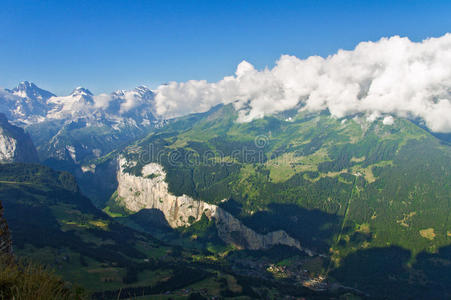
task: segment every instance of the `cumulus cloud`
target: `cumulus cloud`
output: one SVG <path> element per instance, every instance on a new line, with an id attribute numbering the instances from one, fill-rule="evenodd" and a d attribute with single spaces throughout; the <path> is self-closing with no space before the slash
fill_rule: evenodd
<path id="1" fill-rule="evenodd" d="M 451 132 L 451 33 L 438 38 L 430 38 L 417 43 L 398 36 L 383 38 L 376 42 L 362 42 L 352 51 L 339 50 L 336 54 L 324 58 L 316 56 L 303 59 L 283 54 L 272 69 L 257 70 L 249 63 L 245 61 L 239 64 L 234 75 L 213 83 L 202 81 L 173 82 L 157 87 L 155 102 L 157 113 L 170 118 L 195 112 L 202 112 L 219 103 L 234 103 L 235 107 L 240 110 L 239 120 L 244 122 L 289 109 L 298 108 L 309 111 L 319 111 L 328 109 L 332 115 L 339 118 L 358 113 L 366 113 L 369 120 L 386 115 L 423 119 L 426 125 L 434 132 Z"/>
<path id="2" fill-rule="evenodd" d="M 105 109 L 107 108 L 112 100 L 112 96 L 109 94 L 104 93 L 94 96 L 94 105 L 96 108 Z"/>
<path id="3" fill-rule="evenodd" d="M 125 91 L 123 97 L 124 101 L 121 103 L 120 108 L 120 113 L 125 113 L 138 106 L 141 102 L 141 98 L 138 92 L 134 91 Z"/>
<path id="4" fill-rule="evenodd" d="M 133 91 L 119 91 L 112 94 L 107 94 L 105 93 L 94 96 L 94 105 L 96 108 L 105 109 L 109 108 L 113 103 L 119 105 L 119 113 L 122 114 L 126 113 L 140 105 L 143 101 L 141 95 L 137 91 L 131 90 Z"/>

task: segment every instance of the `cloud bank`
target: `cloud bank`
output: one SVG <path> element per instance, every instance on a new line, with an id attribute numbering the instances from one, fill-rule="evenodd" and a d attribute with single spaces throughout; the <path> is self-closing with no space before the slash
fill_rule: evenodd
<path id="1" fill-rule="evenodd" d="M 139 93 L 135 91 L 122 91 L 111 94 L 104 93 L 94 96 L 94 107 L 102 109 L 107 109 L 110 105 L 116 101 L 119 106 L 119 113 L 121 114 L 126 113 L 131 110 L 135 108 L 142 102 Z"/>
<path id="2" fill-rule="evenodd" d="M 333 116 L 340 118 L 357 113 L 364 113 L 374 116 L 392 116 L 423 119 L 430 130 L 437 132 L 451 132 L 451 33 L 438 38 L 430 38 L 417 43 L 398 36 L 383 38 L 376 42 L 362 42 L 352 51 L 339 50 L 336 54 L 326 57 L 313 56 L 305 59 L 283 54 L 272 69 L 257 70 L 249 63 L 244 61 L 239 64 L 234 75 L 226 77 L 215 83 L 204 81 L 171 82 L 156 89 L 155 105 L 157 113 L 167 117 L 176 117 L 190 113 L 207 111 L 212 106 L 222 103 L 234 103 L 235 107 L 240 110 L 239 120 L 244 122 L 282 111 L 295 108 L 314 112 L 328 109 Z M 384 118 L 384 123 L 389 124 L 393 122 L 393 118 Z"/>

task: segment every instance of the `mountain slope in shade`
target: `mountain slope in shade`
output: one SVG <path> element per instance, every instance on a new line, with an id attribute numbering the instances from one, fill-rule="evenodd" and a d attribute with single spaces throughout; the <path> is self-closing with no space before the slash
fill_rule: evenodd
<path id="1" fill-rule="evenodd" d="M 16 126 L 10 124 L 7 119 L 5 115 L 0 113 L 0 163 L 17 162 L 38 162 L 38 156 L 36 150 L 30 137 L 23 129 Z"/>
<path id="2" fill-rule="evenodd" d="M 0 202 L 0 255 L 6 254 L 10 254 L 12 251 L 12 244 L 9 229 L 5 218 L 4 217 L 4 210 L 1 201 Z"/>

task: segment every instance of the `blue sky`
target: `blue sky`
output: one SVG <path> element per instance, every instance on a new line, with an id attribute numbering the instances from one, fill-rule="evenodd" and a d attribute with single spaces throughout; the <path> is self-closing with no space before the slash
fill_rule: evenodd
<path id="1" fill-rule="evenodd" d="M 230 1 L 168 1 L 35 1 L 3 0 L 0 4 L 0 87 L 13 87 L 21 80 L 30 80 L 44 88 L 60 94 L 67 93 L 77 86 L 82 85 L 97 93 L 130 88 L 140 84 L 155 87 L 164 82 L 197 79 L 216 81 L 234 72 L 239 61 L 247 60 L 258 68 L 271 67 L 281 54 L 290 54 L 302 58 L 312 55 L 326 56 L 335 53 L 339 48 L 351 49 L 361 41 L 377 40 L 381 37 L 396 35 L 407 36 L 415 42 L 428 37 L 440 36 L 451 30 L 451 1 Z"/>

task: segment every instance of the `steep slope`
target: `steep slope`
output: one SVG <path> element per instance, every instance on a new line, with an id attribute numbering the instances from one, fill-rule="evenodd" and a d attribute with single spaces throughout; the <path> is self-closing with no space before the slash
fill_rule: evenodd
<path id="1" fill-rule="evenodd" d="M 346 280 L 338 270 L 357 263 L 350 258 L 391 246 L 407 251 L 407 260 L 403 260 L 392 276 L 394 282 L 415 274 L 427 277 L 426 281 L 412 279 L 416 286 L 427 291 L 437 282 L 426 274 L 428 270 L 410 269 L 416 256 L 438 253 L 451 243 L 450 205 L 451 193 L 451 148 L 409 120 L 386 117 L 374 121 L 363 115 L 337 120 L 327 113 L 313 114 L 290 112 L 246 123 L 236 123 L 237 113 L 231 105 L 216 107 L 209 112 L 180 118 L 124 150 L 122 154 L 131 164 L 123 170 L 134 176 L 143 176 L 143 167 L 151 163 L 159 163 L 165 172 L 169 192 L 176 196 L 188 196 L 226 209 L 245 225 L 261 234 L 282 229 L 306 247 L 329 256 L 332 263 L 325 263 L 324 274 L 334 274 L 341 280 Z M 377 282 L 358 283 L 377 294 L 384 280 Z M 356 275 L 362 272 L 355 268 Z"/>
<path id="2" fill-rule="evenodd" d="M 160 242 L 147 234 L 141 233 L 121 225 L 94 207 L 80 192 L 73 176 L 65 172 L 58 172 L 43 166 L 27 164 L 0 164 L 0 198 L 4 203 L 5 215 L 10 227 L 16 257 L 25 257 L 50 266 L 65 279 L 82 286 L 92 293 L 93 299 L 118 299 L 150 295 L 154 297 L 178 297 L 185 298 L 192 294 L 201 294 L 208 298 L 215 296 L 230 295 L 251 298 L 260 298 L 263 292 L 269 292 L 277 297 L 288 295 L 307 296 L 313 299 L 327 299 L 334 295 L 341 295 L 344 291 L 318 293 L 296 285 L 282 281 L 257 278 L 234 274 L 223 258 L 219 257 L 212 258 L 212 254 L 173 247 Z"/>
<path id="3" fill-rule="evenodd" d="M 0 163 L 17 162 L 38 162 L 38 155 L 29 135 L 25 133 L 23 129 L 10 124 L 7 119 L 5 115 L 0 113 Z"/>
<path id="4" fill-rule="evenodd" d="M 277 245 L 283 245 L 297 248 L 302 251 L 304 251 L 299 242 L 287 235 L 286 232 L 280 230 L 267 233 L 268 234 L 259 234 L 245 226 L 241 222 L 226 211 L 216 205 L 196 200 L 185 195 L 178 197 L 171 195 L 168 191 L 168 187 L 165 181 L 166 175 L 163 169 L 160 165 L 153 163 L 144 166 L 142 176 L 135 176 L 125 173 L 123 169 L 130 164 L 122 157 L 119 161 L 118 182 L 118 186 L 116 196 L 119 205 L 123 205 L 126 209 L 132 212 L 138 212 L 143 209 L 155 209 L 161 211 L 165 217 L 167 223 L 173 228 L 188 226 L 195 222 L 200 222 L 203 216 L 215 221 L 219 236 L 223 241 L 234 245 L 240 248 L 257 250 L 260 249 L 268 249 Z M 310 251 L 306 249 L 305 250 L 311 255 Z"/>

